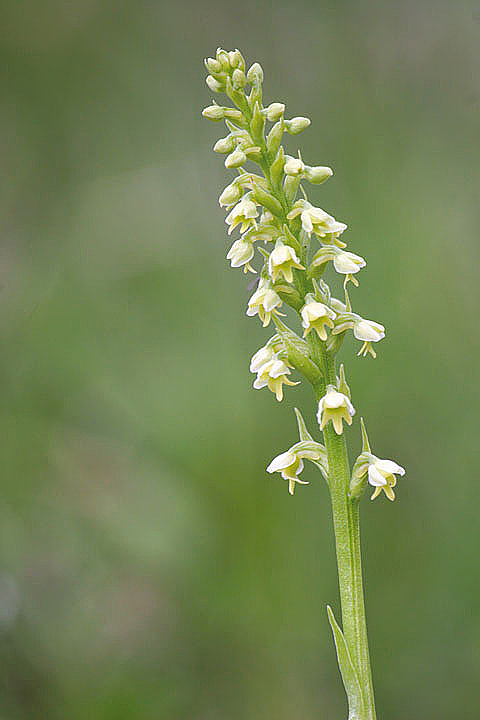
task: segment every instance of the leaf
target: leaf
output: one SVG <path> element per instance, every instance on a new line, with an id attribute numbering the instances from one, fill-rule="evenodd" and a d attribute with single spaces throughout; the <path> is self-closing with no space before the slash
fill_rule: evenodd
<path id="1" fill-rule="evenodd" d="M 337 655 L 338 662 L 345 690 L 348 698 L 349 712 L 348 720 L 361 720 L 365 717 L 364 702 L 361 688 L 357 672 L 354 666 L 342 631 L 336 621 L 331 607 L 327 604 L 327 612 L 330 625 L 332 629 Z"/>

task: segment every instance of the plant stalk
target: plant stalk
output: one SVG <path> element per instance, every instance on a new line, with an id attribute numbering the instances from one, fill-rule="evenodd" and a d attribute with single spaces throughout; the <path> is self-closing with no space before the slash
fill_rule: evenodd
<path id="1" fill-rule="evenodd" d="M 364 698 L 365 717 L 360 720 L 376 720 L 376 715 L 368 643 L 362 573 L 359 515 L 359 501 L 349 499 L 350 471 L 347 449 L 344 434 L 338 436 L 330 422 L 323 431 L 329 466 L 329 485 L 335 537 L 343 629 L 345 640 L 358 675 Z M 310 345 L 318 363 L 324 370 L 327 384 L 336 384 L 335 360 L 315 333 L 311 333 Z M 318 402 L 324 392 L 324 387 L 316 389 Z"/>

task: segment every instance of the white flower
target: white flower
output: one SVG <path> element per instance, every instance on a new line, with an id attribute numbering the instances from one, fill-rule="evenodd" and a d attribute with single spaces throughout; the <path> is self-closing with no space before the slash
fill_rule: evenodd
<path id="1" fill-rule="evenodd" d="M 336 319 L 335 327 L 332 332 L 336 334 L 342 333 L 351 328 L 356 339 L 363 341 L 363 345 L 357 354 L 365 356 L 369 352 L 375 359 L 376 355 L 371 343 L 381 341 L 385 336 L 385 327 L 377 322 L 364 319 L 356 313 L 340 311 Z"/>
<path id="2" fill-rule="evenodd" d="M 287 214 L 287 219 L 291 220 L 300 215 L 303 230 L 309 235 L 314 230 L 314 226 L 325 223 L 329 217 L 333 220 L 326 212 L 319 208 L 314 207 L 307 200 L 298 200 L 294 205 L 292 210 Z"/>
<path id="3" fill-rule="evenodd" d="M 281 472 L 282 477 L 289 481 L 289 493 L 293 496 L 296 482 L 303 484 L 308 484 L 308 481 L 303 481 L 298 478 L 298 474 L 302 472 L 304 465 L 303 460 L 294 453 L 290 451 L 287 451 L 274 458 L 267 468 L 267 472 L 271 473 L 276 472 Z"/>
<path id="4" fill-rule="evenodd" d="M 333 256 L 333 264 L 336 271 L 341 274 L 346 274 L 350 275 L 359 272 L 360 269 L 366 266 L 366 261 L 362 257 L 350 252 L 340 250 Z"/>
<path id="5" fill-rule="evenodd" d="M 267 327 L 271 320 L 272 314 L 280 314 L 276 310 L 282 303 L 281 299 L 271 286 L 268 280 L 261 278 L 258 289 L 253 294 L 249 301 L 246 313 L 249 316 L 259 315 L 260 319 L 263 323 L 263 327 Z"/>
<path id="6" fill-rule="evenodd" d="M 265 115 L 268 120 L 272 122 L 276 122 L 278 120 L 283 116 L 285 109 L 285 105 L 282 103 L 274 102 L 269 105 L 265 110 Z"/>
<path id="7" fill-rule="evenodd" d="M 237 225 L 241 224 L 241 232 L 244 232 L 252 225 L 256 226 L 255 218 L 258 216 L 258 212 L 256 204 L 251 199 L 244 197 L 240 202 L 235 205 L 227 216 L 225 221 L 229 226 L 228 234 L 231 234 L 233 230 Z"/>
<path id="8" fill-rule="evenodd" d="M 306 295 L 307 303 L 301 308 L 302 324 L 304 331 L 303 336 L 306 337 L 313 328 L 321 340 L 326 340 L 327 336 L 326 327 L 334 328 L 333 320 L 335 317 L 335 313 L 323 303 L 315 301 L 312 295 Z"/>
<path id="9" fill-rule="evenodd" d="M 250 368 L 250 372 L 256 373 L 265 365 L 271 362 L 275 356 L 275 353 L 271 345 L 267 344 L 267 345 L 261 348 L 255 353 L 251 359 Z"/>
<path id="10" fill-rule="evenodd" d="M 393 488 L 396 484 L 396 479 L 395 474 L 402 476 L 405 474 L 405 469 L 393 461 L 385 459 L 381 459 L 371 454 L 372 459 L 369 463 L 368 468 L 368 481 L 375 489 L 371 497 L 373 501 L 383 490 L 388 498 L 392 501 L 396 498 Z"/>
<path id="11" fill-rule="evenodd" d="M 260 366 L 257 372 L 257 377 L 252 385 L 256 389 L 260 389 L 266 386 L 275 394 L 278 401 L 283 400 L 283 384 L 293 386 L 300 383 L 290 381 L 287 377 L 290 373 L 290 369 L 283 360 L 281 360 L 275 355 L 273 359 Z"/>
<path id="12" fill-rule="evenodd" d="M 377 342 L 381 340 L 385 337 L 385 327 L 382 325 L 373 321 L 365 320 L 361 318 L 353 324 L 353 333 L 356 339 L 363 341 L 363 344 L 360 350 L 357 354 L 365 357 L 369 353 L 375 358 L 376 354 L 371 344 L 373 342 Z"/>
<path id="13" fill-rule="evenodd" d="M 293 283 L 293 277 L 292 268 L 305 269 L 301 264 L 294 250 L 289 246 L 284 244 L 281 240 L 277 240 L 276 246 L 269 257 L 268 264 L 269 273 L 274 283 L 277 277 L 282 275 L 288 283 Z"/>
<path id="14" fill-rule="evenodd" d="M 240 238 L 234 242 L 229 251 L 226 258 L 231 261 L 231 267 L 234 268 L 244 266 L 244 272 L 250 271 L 254 273 L 257 272 L 250 266 L 250 261 L 254 255 L 254 250 L 253 243 L 248 241 L 243 238 Z"/>
<path id="15" fill-rule="evenodd" d="M 325 396 L 320 400 L 318 410 L 317 417 L 321 431 L 331 419 L 335 431 L 338 435 L 342 434 L 343 430 L 342 420 L 345 420 L 350 426 L 352 423 L 352 418 L 355 413 L 355 409 L 347 396 L 337 391 L 331 384 L 327 389 Z"/>
<path id="16" fill-rule="evenodd" d="M 287 160 L 284 166 L 284 171 L 286 175 L 294 176 L 298 176 L 303 174 L 305 170 L 305 166 L 301 159 L 295 158 L 287 155 Z"/>

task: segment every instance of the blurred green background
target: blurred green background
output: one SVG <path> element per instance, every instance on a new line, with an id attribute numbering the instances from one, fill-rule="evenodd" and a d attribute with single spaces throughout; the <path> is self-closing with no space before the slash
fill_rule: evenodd
<path id="1" fill-rule="evenodd" d="M 377 361 L 355 359 L 353 342 L 342 350 L 357 409 L 365 415 L 375 452 L 407 466 L 395 502 L 364 500 L 362 526 L 369 624 L 379 718 L 401 720 L 473 719 L 480 717 L 479 445 L 478 436 L 479 263 L 480 9 L 469 2 L 374 2 L 164 2 L 152 0 L 12 0 L 2 3 L 0 126 L 4 137 L 1 167 L 1 407 L 3 476 L 0 533 L 0 719 L 303 720 L 346 718 L 345 702 L 325 612 L 326 602 L 339 606 L 327 491 L 311 465 L 304 474 L 312 482 L 290 498 L 285 481 L 265 473 L 267 463 L 296 439 L 293 405 L 301 406 L 312 429 L 315 411 L 307 384 L 288 389 L 282 405 L 266 390 L 254 392 L 248 366 L 251 355 L 269 336 L 255 319 L 246 318 L 247 280 L 224 261 L 229 246 L 217 197 L 229 178 L 221 158 L 210 151 L 221 128 L 201 119 L 201 109 L 210 102 L 202 60 L 219 46 L 238 48 L 265 67 L 265 100 L 287 102 L 287 115 L 309 115 L 312 128 L 287 143 L 293 155 L 300 143 L 306 162 L 332 165 L 336 176 L 311 194 L 312 201 L 348 223 L 348 246 L 369 260 L 353 302 L 360 312 L 387 325 Z M 358 423 L 349 435 L 352 454 L 359 451 Z"/>

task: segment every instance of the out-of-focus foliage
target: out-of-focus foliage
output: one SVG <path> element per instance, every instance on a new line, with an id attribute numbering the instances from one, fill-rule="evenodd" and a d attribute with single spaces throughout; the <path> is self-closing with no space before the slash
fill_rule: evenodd
<path id="1" fill-rule="evenodd" d="M 314 122 L 302 138 L 306 162 L 333 166 L 337 175 L 313 194 L 312 201 L 349 223 L 350 248 L 369 259 L 354 305 L 388 327 L 377 361 L 350 359 L 351 346 L 344 349 L 356 408 L 366 416 L 374 453 L 399 459 L 407 468 L 395 503 L 363 501 L 363 534 L 370 636 L 380 718 L 439 720 L 478 718 L 480 658 L 478 475 L 478 352 L 480 16 L 468 2 L 228 2 L 9 0 L 2 5 L 2 156 L 1 451 L 3 469 L 0 534 L 0 715 L 6 719 L 83 719 L 307 720 L 344 717 L 344 702 L 325 611 L 326 602 L 338 603 L 328 499 L 320 474 L 309 469 L 311 484 L 290 497 L 284 482 L 265 473 L 266 464 L 295 440 L 294 404 L 299 404 L 314 429 L 314 408 L 305 384 L 290 390 L 280 406 L 269 393 L 252 390 L 248 359 L 267 337 L 257 321 L 244 316 L 248 296 L 244 274 L 228 269 L 225 227 L 216 199 L 227 179 L 221 160 L 210 152 L 218 133 L 201 119 L 200 110 L 211 101 L 201 60 L 219 46 L 240 48 L 265 68 L 267 99 L 286 101 L 288 115 L 307 115 Z M 353 452 L 361 448 L 358 422 L 349 434 Z"/>

